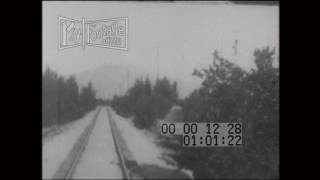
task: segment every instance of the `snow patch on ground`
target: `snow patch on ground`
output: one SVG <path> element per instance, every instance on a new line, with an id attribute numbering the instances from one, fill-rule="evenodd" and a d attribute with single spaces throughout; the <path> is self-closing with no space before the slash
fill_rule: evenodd
<path id="1" fill-rule="evenodd" d="M 65 132 L 66 131 L 71 127 L 74 122 L 72 122 L 62 125 L 58 126 L 56 125 L 52 127 L 45 128 L 44 132 L 45 131 L 47 131 L 43 133 L 42 145 L 45 145 L 46 143 L 51 141 L 51 139 L 55 137 L 55 136 Z"/>
<path id="2" fill-rule="evenodd" d="M 82 132 L 92 119 L 94 115 L 97 111 L 95 110 L 88 113 L 82 118 L 78 120 L 71 124 L 67 125 L 69 127 L 64 130 L 66 131 L 61 131 L 61 133 L 45 140 L 45 143 L 42 144 L 42 178 L 45 179 L 51 179 L 54 174 L 63 160 L 65 159 L 68 153 L 71 149 Z"/>
<path id="3" fill-rule="evenodd" d="M 182 170 L 181 168 L 181 172 L 185 173 L 187 175 L 192 179 L 194 178 L 193 175 L 193 174 L 192 170 L 187 169 L 183 168 Z"/>
<path id="4" fill-rule="evenodd" d="M 130 119 L 126 119 L 118 115 L 112 110 L 111 109 L 112 116 L 117 124 L 118 128 L 121 132 L 126 142 L 128 147 L 136 160 L 138 164 L 147 164 L 158 165 L 158 166 L 170 169 L 177 169 L 177 167 L 172 165 L 167 164 L 161 157 L 164 152 L 164 150 L 160 147 L 153 143 L 153 136 L 148 136 L 146 135 L 147 133 L 138 129 L 135 127 Z"/>

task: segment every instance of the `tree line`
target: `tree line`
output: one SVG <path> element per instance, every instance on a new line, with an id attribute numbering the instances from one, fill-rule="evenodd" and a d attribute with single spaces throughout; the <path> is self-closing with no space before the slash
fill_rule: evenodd
<path id="1" fill-rule="evenodd" d="M 125 95 L 121 96 L 117 95 L 114 96 L 111 102 L 111 105 L 116 112 L 120 115 L 127 117 L 133 117 L 133 121 L 136 127 L 143 129 L 150 129 L 155 123 L 156 119 L 160 119 L 164 117 L 169 111 L 173 104 L 174 104 L 178 101 L 177 82 L 171 82 L 165 77 L 161 79 L 157 79 L 154 85 L 150 82 L 149 78 L 143 79 L 137 79 L 133 87 L 129 88 Z"/>
<path id="2" fill-rule="evenodd" d="M 193 75 L 199 78 L 202 82 L 201 87 L 195 90 L 187 97 L 181 100 L 178 99 L 176 83 L 171 83 L 167 78 L 159 79 L 153 86 L 148 79 L 138 79 L 133 87 L 128 90 L 124 96 L 114 96 L 111 102 L 112 107 L 121 115 L 125 117 L 133 116 L 135 125 L 140 128 L 150 129 L 156 120 L 164 117 L 173 105 L 178 104 L 181 106 L 182 121 L 187 122 L 233 122 L 240 121 L 243 125 L 243 147 L 237 148 L 187 148 L 175 143 L 174 139 L 170 140 L 164 137 L 161 145 L 166 147 L 176 152 L 169 155 L 176 161 L 179 168 L 192 169 L 194 178 L 216 178 L 220 179 L 257 178 L 279 178 L 279 68 L 273 65 L 275 50 L 268 47 L 261 49 L 256 49 L 253 54 L 256 68 L 246 71 L 230 61 L 220 56 L 218 52 L 214 50 L 212 64 L 208 67 L 199 70 L 195 69 Z M 180 137 L 174 136 L 179 139 Z"/>
<path id="3" fill-rule="evenodd" d="M 42 75 L 42 126 L 45 127 L 64 124 L 75 120 L 83 116 L 87 112 L 94 109 L 97 101 L 95 97 L 95 92 L 90 81 L 87 86 L 80 89 L 76 81 L 74 75 L 67 78 L 60 76 L 55 72 L 48 67 Z"/>
<path id="4" fill-rule="evenodd" d="M 243 147 L 237 148 L 183 148 L 181 144 L 177 145 L 168 141 L 164 141 L 163 145 L 175 151 L 171 156 L 178 164 L 179 168 L 184 168 L 191 169 L 195 178 L 229 178 L 233 179 L 244 178 L 279 178 L 279 69 L 273 66 L 275 50 L 268 47 L 263 49 L 257 49 L 254 53 L 256 68 L 248 72 L 220 56 L 216 50 L 213 54 L 213 62 L 209 67 L 194 71 L 193 75 L 198 77 L 202 80 L 202 84 L 200 88 L 192 92 L 188 97 L 183 100 L 182 107 L 183 121 L 188 122 L 233 122 L 240 121 L 243 125 L 243 138 L 244 143 Z"/>

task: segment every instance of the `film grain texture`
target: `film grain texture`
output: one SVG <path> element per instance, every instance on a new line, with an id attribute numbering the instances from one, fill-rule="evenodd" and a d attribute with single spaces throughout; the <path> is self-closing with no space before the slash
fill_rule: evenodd
<path id="1" fill-rule="evenodd" d="M 42 5 L 42 172 L 42 179 L 279 179 L 279 1 L 254 1 L 182 2 L 92 1 L 82 2 L 44 1 Z"/>

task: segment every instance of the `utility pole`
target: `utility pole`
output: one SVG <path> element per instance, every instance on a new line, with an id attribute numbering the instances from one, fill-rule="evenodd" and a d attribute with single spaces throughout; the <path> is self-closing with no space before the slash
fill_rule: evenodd
<path id="1" fill-rule="evenodd" d="M 126 91 L 128 91 L 129 87 L 129 72 L 127 68 L 127 84 Z"/>
<path id="2" fill-rule="evenodd" d="M 119 91 L 119 95 L 122 96 L 122 86 L 119 82 L 119 87 L 118 85 Z"/>
<path id="3" fill-rule="evenodd" d="M 238 48 L 237 50 L 238 46 L 238 42 L 237 38 L 234 42 L 233 46 L 232 47 L 234 50 L 234 55 L 237 56 L 238 54 Z"/>
<path id="4" fill-rule="evenodd" d="M 104 79 L 107 79 L 107 69 L 106 62 L 104 62 L 104 66 L 103 70 L 104 74 Z M 107 89 L 103 89 L 103 90 L 105 93 L 105 99 L 108 100 L 110 99 L 109 95 L 110 97 L 110 91 L 109 93 Z M 106 83 L 105 80 L 104 83 Z"/>
<path id="5" fill-rule="evenodd" d="M 159 78 L 159 61 L 158 63 L 159 59 L 159 43 L 157 40 L 156 49 L 156 83 L 158 82 Z M 156 111 L 156 118 L 158 118 L 158 110 L 159 112 L 158 107 L 158 94 L 155 94 L 155 99 L 156 103 L 155 101 Z"/>
<path id="6" fill-rule="evenodd" d="M 157 69 L 157 73 L 156 71 L 157 75 L 156 73 L 157 77 L 157 81 L 159 78 L 159 43 L 157 40 L 157 45 L 156 49 L 157 47 L 156 51 L 157 50 L 156 58 L 156 62 L 157 68 L 156 66 Z"/>

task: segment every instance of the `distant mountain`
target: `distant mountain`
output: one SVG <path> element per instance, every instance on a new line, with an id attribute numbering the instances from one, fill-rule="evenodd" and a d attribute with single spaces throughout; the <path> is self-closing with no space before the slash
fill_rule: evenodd
<path id="1" fill-rule="evenodd" d="M 142 68 L 126 65 L 122 65 L 109 64 L 93 69 L 88 70 L 84 72 L 78 73 L 74 75 L 80 87 L 86 86 L 91 80 L 94 89 L 97 91 L 96 96 L 98 98 L 108 99 L 112 98 L 116 94 L 124 94 L 128 88 L 130 88 L 134 83 L 136 79 L 149 77 L 149 78 L 153 84 L 156 79 L 156 74 L 151 72 L 151 73 L 146 70 Z M 176 79 L 178 78 L 166 77 L 171 81 L 176 81 L 178 85 L 178 89 L 180 97 L 184 97 L 188 95 L 193 90 L 200 86 L 200 82 L 193 82 L 195 81 Z"/>

